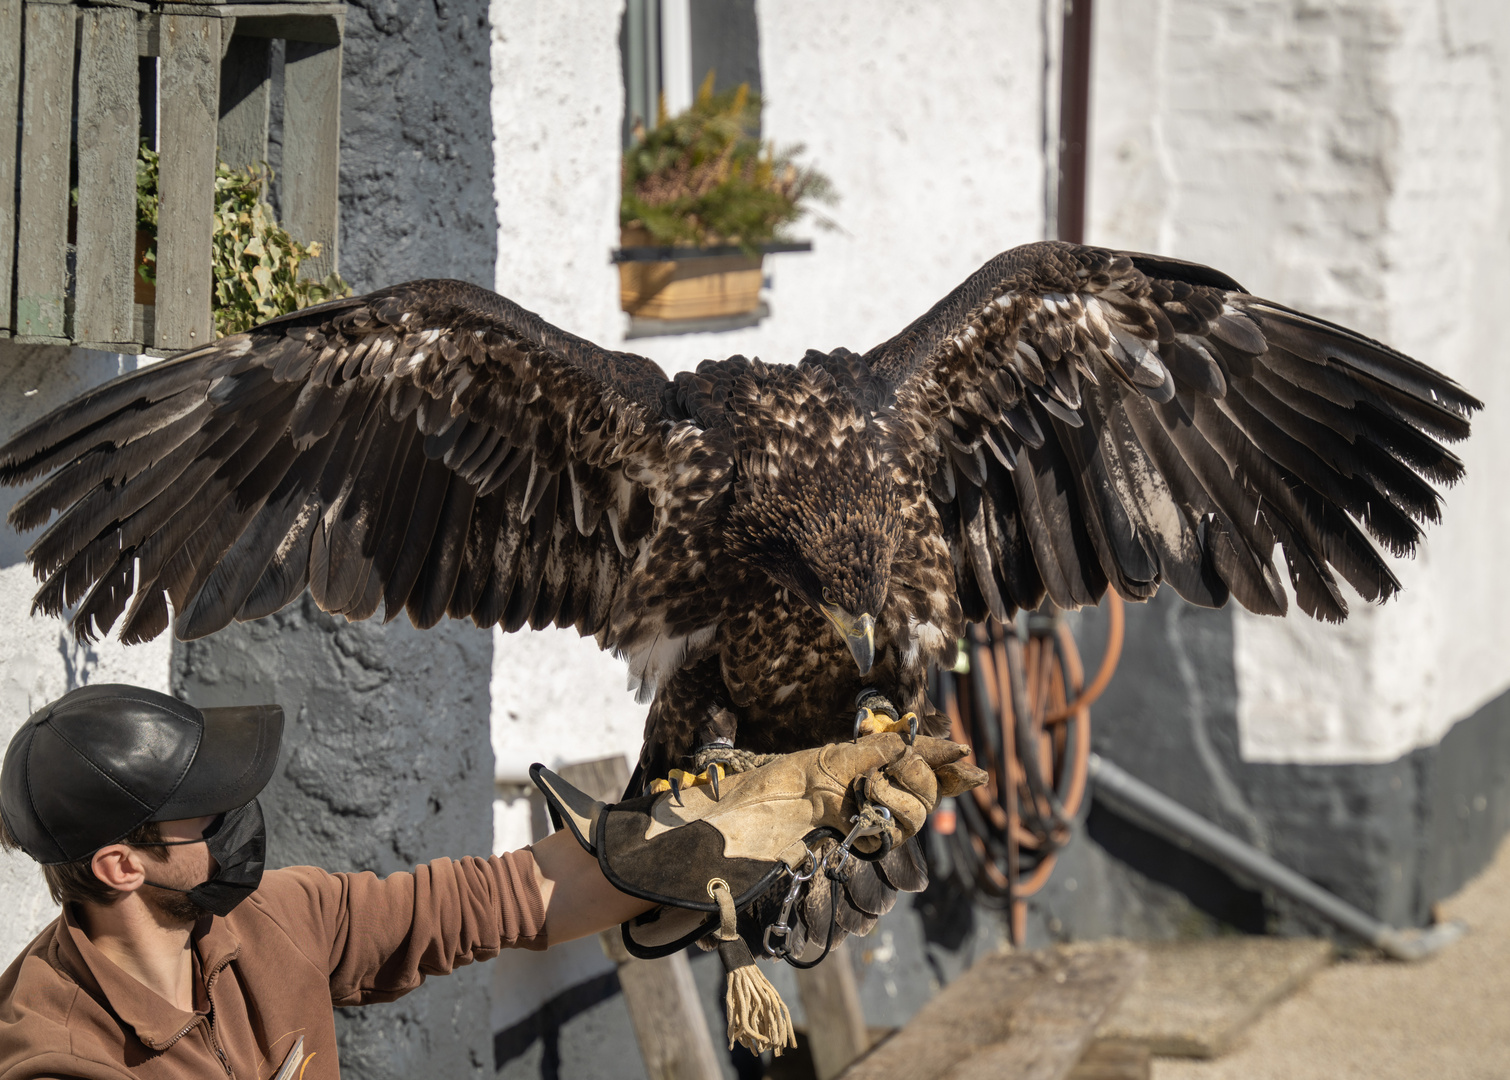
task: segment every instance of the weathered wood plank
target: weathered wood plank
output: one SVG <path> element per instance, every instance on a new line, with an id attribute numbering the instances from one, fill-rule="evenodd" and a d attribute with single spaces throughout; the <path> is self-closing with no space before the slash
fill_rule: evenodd
<path id="1" fill-rule="evenodd" d="M 1151 1055 L 1147 1045 L 1134 1042 L 1096 1038 L 1069 1074 L 1066 1080 L 1151 1080 Z"/>
<path id="2" fill-rule="evenodd" d="M 629 778 L 629 770 L 623 754 L 563 765 L 557 772 L 567 781 L 593 798 L 606 803 L 616 802 L 621 799 Z"/>
<path id="3" fill-rule="evenodd" d="M 1145 961 L 1142 953 L 1130 947 L 1075 948 L 1038 953 L 1002 953 L 985 958 L 934 997 L 904 1028 L 843 1074 L 843 1080 L 973 1080 L 981 1076 L 999 1080 L 1063 1080 L 1094 1036 L 1098 1022 L 1136 980 Z"/>
<path id="4" fill-rule="evenodd" d="M 969 971 L 944 988 L 914 1016 L 906 1026 L 844 1074 L 844 1080 L 935 1080 L 951 1067 L 978 1050 L 1008 1037 L 1012 1010 L 1029 993 L 1042 968 L 1031 954 L 1004 953 L 982 958 Z"/>
<path id="5" fill-rule="evenodd" d="M 169 351 L 193 347 L 213 341 L 211 314 L 212 250 L 216 126 L 218 121 L 221 19 L 164 13 L 160 22 L 160 202 L 158 235 L 155 346 Z"/>
<path id="6" fill-rule="evenodd" d="M 271 93 L 271 41 L 265 38 L 249 37 L 238 32 L 231 40 L 221 64 L 218 141 L 221 158 L 228 166 L 241 169 L 266 161 Z"/>
<path id="7" fill-rule="evenodd" d="M 320 279 L 338 267 L 338 190 L 341 47 L 289 41 L 285 52 L 283 173 L 281 180 L 283 224 L 300 243 L 318 242 L 323 246 L 320 258 L 307 261 L 301 267 L 301 277 Z"/>
<path id="8" fill-rule="evenodd" d="M 73 336 L 78 342 L 102 346 L 133 343 L 135 236 L 135 176 L 137 135 L 139 124 L 136 31 L 137 14 L 129 9 L 102 7 L 80 11 L 78 110 L 78 184 L 75 307 Z"/>
<path id="9" fill-rule="evenodd" d="M 17 161 L 15 138 L 0 139 L 0 336 L 9 336 L 12 328 L 12 289 L 16 238 L 17 206 L 15 194 Z M 22 0 L 0 0 L 0 131 L 12 132 L 16 130 L 20 105 L 21 79 Z"/>
<path id="10" fill-rule="evenodd" d="M 840 943 L 818 966 L 808 969 L 796 969 L 795 973 L 806 1022 L 804 1036 L 808 1043 L 817 1080 L 832 1080 L 869 1048 L 870 1040 L 847 943 Z"/>
<path id="11" fill-rule="evenodd" d="M 1050 954 L 1050 961 L 1028 995 L 1013 1012 L 1009 1037 L 974 1054 L 944 1074 L 945 1080 L 1065 1080 L 1093 1040 L 1098 1024 L 1136 982 L 1146 962 L 1145 954 L 1133 949 L 1097 948 Z"/>
<path id="12" fill-rule="evenodd" d="M 1326 940 L 1244 936 L 1147 944 L 1148 969 L 1136 995 L 1131 995 L 1103 1022 L 1102 1037 L 1142 1043 L 1158 1056 L 1214 1058 L 1225 1052 L 1270 1006 L 1287 997 L 1333 960 L 1333 948 Z"/>
<path id="13" fill-rule="evenodd" d="M 18 336 L 51 340 L 66 340 L 67 247 L 75 9 L 71 6 L 29 3 L 24 5 L 24 59 L 19 206 L 17 224 L 15 331 Z"/>
<path id="14" fill-rule="evenodd" d="M 721 1076 L 718 1057 L 685 952 L 655 960 L 630 959 L 619 964 L 618 976 L 643 1059 L 646 1076 L 669 1080 L 714 1080 Z"/>

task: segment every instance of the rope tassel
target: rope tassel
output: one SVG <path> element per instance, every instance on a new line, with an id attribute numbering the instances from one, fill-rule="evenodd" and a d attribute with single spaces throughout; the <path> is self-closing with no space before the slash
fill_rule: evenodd
<path id="1" fill-rule="evenodd" d="M 743 1044 L 751 1053 L 758 1055 L 771 1048 L 777 1057 L 787 1048 L 795 1048 L 797 1044 L 789 1010 L 776 989 L 756 965 L 750 950 L 737 931 L 737 920 L 730 887 L 721 879 L 714 878 L 708 885 L 709 895 L 718 903 L 720 914 L 719 953 L 727 974 L 726 1005 L 728 1020 L 728 1045 L 731 1050 L 736 1042 Z"/>

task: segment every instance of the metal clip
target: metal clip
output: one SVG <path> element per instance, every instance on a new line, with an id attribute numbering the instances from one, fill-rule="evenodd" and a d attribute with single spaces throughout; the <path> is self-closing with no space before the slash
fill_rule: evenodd
<path id="1" fill-rule="evenodd" d="M 763 944 L 766 954 L 776 958 L 785 957 L 788 953 L 788 940 L 791 928 L 789 919 L 797 898 L 803 885 L 821 871 L 823 864 L 817 858 L 811 847 L 804 865 L 811 863 L 814 868 L 804 875 L 793 870 L 791 885 L 783 901 L 778 922 L 767 927 L 763 936 Z M 781 938 L 780 944 L 773 945 L 771 939 L 773 934 Z"/>
<path id="2" fill-rule="evenodd" d="M 837 852 L 840 856 L 835 865 L 840 868 L 849 855 L 854 842 L 861 838 L 880 834 L 892 822 L 891 810 L 884 806 L 867 803 L 862 812 L 851 817 L 852 829 L 840 844 L 828 854 L 830 858 Z"/>
<path id="3" fill-rule="evenodd" d="M 815 876 L 825 871 L 832 861 L 836 868 L 843 866 L 849 856 L 853 843 L 860 838 L 881 833 L 893 821 L 889 808 L 873 804 L 867 804 L 862 812 L 851 817 L 852 828 L 842 841 L 820 860 L 812 848 L 808 848 L 808 856 L 803 865 L 812 864 L 812 869 L 806 873 L 792 871 L 792 883 L 783 901 L 778 921 L 766 927 L 762 940 L 766 954 L 775 958 L 784 958 L 789 954 L 788 943 L 791 931 L 790 917 L 802 887 Z M 773 944 L 773 936 L 781 940 Z"/>

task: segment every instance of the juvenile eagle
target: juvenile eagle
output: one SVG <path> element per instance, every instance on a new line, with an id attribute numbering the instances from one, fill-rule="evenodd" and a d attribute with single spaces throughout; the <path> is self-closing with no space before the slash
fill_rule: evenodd
<path id="1" fill-rule="evenodd" d="M 73 631 L 144 642 L 169 626 L 184 640 L 277 611 L 307 588 L 321 608 L 354 619 L 403 611 L 421 628 L 447 615 L 505 628 L 571 626 L 625 658 L 648 710 L 642 766 L 657 777 L 720 736 L 756 753 L 791 750 L 851 736 L 857 691 L 873 686 L 933 734 L 946 726 L 924 697 L 929 665 L 951 662 L 965 622 L 1050 602 L 1067 609 L 1098 602 L 1109 586 L 1129 601 L 1146 600 L 1165 582 L 1192 603 L 1283 615 L 1289 603 L 1272 555 L 1278 543 L 1300 608 L 1326 621 L 1347 615 L 1337 576 L 1371 602 L 1399 588 L 1380 550 L 1407 555 L 1439 512 L 1437 491 L 1464 471 L 1443 443 L 1465 438 L 1477 400 L 1430 368 L 1354 332 L 1254 296 L 1214 269 L 1166 258 L 1047 241 L 996 256 L 909 327 L 867 353 L 810 351 L 793 367 L 732 356 L 670 379 L 648 358 L 595 347 L 482 288 L 456 281 L 418 281 L 310 308 L 112 381 L 53 412 L 0 447 L 0 481 L 13 485 L 46 475 L 9 516 L 24 531 L 60 515 L 28 551 L 42 584 L 34 606 L 52 614 L 74 606 Z"/>

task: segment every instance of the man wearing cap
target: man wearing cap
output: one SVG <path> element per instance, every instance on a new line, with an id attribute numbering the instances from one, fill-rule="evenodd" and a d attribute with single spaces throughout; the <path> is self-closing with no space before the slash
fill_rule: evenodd
<path id="1" fill-rule="evenodd" d="M 62 912 L 0 976 L 0 1079 L 210 1077 L 315 1080 L 339 1076 L 332 1006 L 393 1001 L 432 976 L 512 947 L 540 949 L 628 921 L 656 905 L 610 885 L 613 864 L 642 870 L 674 851 L 671 871 L 702 892 L 705 880 L 776 880 L 778 850 L 800 848 L 813 827 L 844 827 L 849 784 L 869 780 L 868 799 L 895 808 L 895 840 L 911 835 L 928 813 L 964 747 L 919 738 L 926 761 L 893 734 L 790 756 L 773 766 L 729 778 L 715 814 L 688 812 L 602 842 L 574 825 L 520 851 L 489 858 L 440 859 L 388 878 L 294 866 L 265 872 L 266 842 L 258 796 L 273 774 L 282 730 L 282 708 L 268 705 L 199 710 L 153 690 L 97 684 L 73 691 L 34 714 L 15 734 L 0 769 L 0 843 L 38 861 Z"/>

